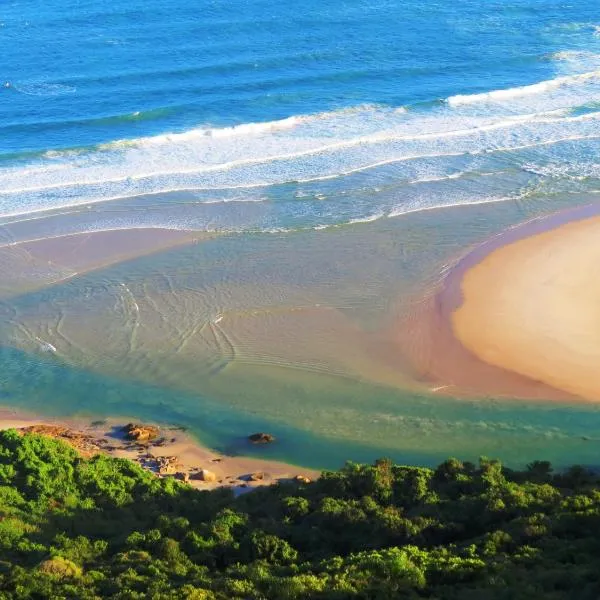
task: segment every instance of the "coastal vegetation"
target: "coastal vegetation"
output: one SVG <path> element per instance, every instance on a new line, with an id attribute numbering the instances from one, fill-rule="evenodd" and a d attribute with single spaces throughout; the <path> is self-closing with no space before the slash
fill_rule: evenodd
<path id="1" fill-rule="evenodd" d="M 97 455 L 88 459 L 60 440 L 9 430 L 0 432 L 0 598 L 155 599 L 371 599 L 413 598 L 462 599 L 599 598 L 600 574 L 597 564 L 600 547 L 600 480 L 581 466 L 556 474 L 548 462 L 534 462 L 524 471 L 509 470 L 496 461 L 482 457 L 477 465 L 450 459 L 434 469 L 400 466 L 384 458 L 372 465 L 346 464 L 339 472 L 324 472 L 316 482 L 289 481 L 261 488 L 236 498 L 231 488 L 198 491 L 171 477 L 159 478 L 130 461 Z"/>

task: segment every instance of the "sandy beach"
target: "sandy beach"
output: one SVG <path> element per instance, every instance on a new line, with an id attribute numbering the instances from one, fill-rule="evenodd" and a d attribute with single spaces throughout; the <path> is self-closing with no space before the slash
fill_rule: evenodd
<path id="1" fill-rule="evenodd" d="M 600 383 L 597 377 L 597 366 L 600 360 L 600 286 L 595 278 L 600 257 L 600 218 L 597 205 L 564 212 L 517 227 L 491 240 L 466 257 L 449 277 L 441 297 L 447 308 L 452 332 L 465 350 L 500 374 L 525 378 L 534 386 L 537 382 L 548 392 L 547 397 L 579 398 L 594 401 L 600 400 Z M 495 377 L 490 380 L 489 392 L 494 391 Z"/>
<path id="2" fill-rule="evenodd" d="M 66 419 L 42 417 L 5 408 L 0 410 L 0 431 L 13 428 L 23 432 L 31 431 L 62 439 L 74 447 L 85 457 L 101 454 L 131 460 L 160 477 L 173 477 L 185 481 L 194 488 L 208 490 L 220 487 L 230 487 L 237 493 L 242 493 L 254 487 L 271 484 L 281 480 L 304 478 L 312 480 L 318 477 L 319 472 L 271 460 L 249 457 L 223 455 L 203 446 L 182 428 L 168 425 L 158 425 L 158 435 L 154 440 L 139 442 L 127 440 L 121 430 L 130 421 L 123 419 L 106 419 L 98 420 L 78 418 Z M 214 474 L 214 480 L 204 480 L 199 473 L 204 470 Z M 158 473 L 158 464 L 168 465 L 163 474 Z"/>
<path id="3" fill-rule="evenodd" d="M 595 401 L 600 399 L 600 387 L 595 378 L 595 369 L 600 357 L 600 288 L 594 279 L 600 254 L 600 205 L 593 204 L 534 219 L 510 228 L 476 246 L 446 269 L 441 278 L 397 326 L 399 343 L 412 366 L 413 377 L 427 386 L 431 392 L 442 395 L 565 401 Z"/>
<path id="4" fill-rule="evenodd" d="M 561 225 L 548 231 L 523 238 L 496 249 L 482 261 L 467 271 L 462 282 L 463 304 L 452 314 L 452 326 L 457 337 L 463 345 L 484 361 L 589 400 L 600 400 L 600 383 L 596 374 L 600 357 L 600 286 L 596 278 L 600 255 L 600 216 Z"/>

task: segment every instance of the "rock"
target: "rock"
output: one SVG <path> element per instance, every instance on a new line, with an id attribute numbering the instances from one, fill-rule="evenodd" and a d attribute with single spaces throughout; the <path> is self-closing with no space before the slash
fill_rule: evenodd
<path id="1" fill-rule="evenodd" d="M 188 473 L 186 472 L 178 472 L 175 474 L 175 478 L 179 480 L 185 482 L 183 483 L 188 483 L 190 478 Z"/>
<path id="2" fill-rule="evenodd" d="M 248 478 L 249 481 L 259 481 L 264 479 L 265 475 L 263 472 L 256 472 L 249 475 Z"/>
<path id="3" fill-rule="evenodd" d="M 249 441 L 256 444 L 265 444 L 274 442 L 276 438 L 272 434 L 261 432 L 255 433 L 248 436 Z"/>
<path id="4" fill-rule="evenodd" d="M 203 481 L 208 482 L 214 482 L 218 479 L 215 473 L 206 469 L 202 469 L 197 473 L 197 478 Z"/>
<path id="5" fill-rule="evenodd" d="M 178 471 L 176 466 L 178 460 L 176 456 L 161 456 L 156 458 L 156 462 L 158 473 L 161 475 L 169 475 L 174 474 Z"/>
<path id="6" fill-rule="evenodd" d="M 306 484 L 311 483 L 311 479 L 303 475 L 299 475 L 301 474 L 295 476 L 294 480 L 297 482 Z"/>
<path id="7" fill-rule="evenodd" d="M 165 464 L 163 465 L 159 465 L 158 470 L 159 475 L 171 475 L 176 473 L 176 469 L 174 465 L 170 464 Z"/>
<path id="8" fill-rule="evenodd" d="M 22 435 L 33 434 L 42 435 L 48 437 L 61 439 L 72 447 L 85 457 L 91 457 L 100 452 L 100 446 L 97 439 L 86 433 L 59 426 L 40 424 L 19 429 Z"/>
<path id="9" fill-rule="evenodd" d="M 123 427 L 123 431 L 125 434 L 126 439 L 139 442 L 152 440 L 159 435 L 159 431 L 158 427 L 150 425 L 144 425 L 129 423 Z"/>

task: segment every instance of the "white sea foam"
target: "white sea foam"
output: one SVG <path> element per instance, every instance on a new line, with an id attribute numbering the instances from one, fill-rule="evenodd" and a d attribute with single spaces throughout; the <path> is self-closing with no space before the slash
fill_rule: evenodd
<path id="1" fill-rule="evenodd" d="M 157 180 L 162 177 L 199 176 L 265 163 L 270 164 L 326 154 L 372 145 L 396 144 L 406 142 L 434 141 L 439 144 L 448 140 L 465 138 L 469 144 L 474 138 L 497 130 L 512 129 L 519 124 L 566 124 L 571 122 L 600 119 L 600 111 L 572 117 L 552 117 L 561 111 L 551 111 L 545 113 L 520 115 L 497 119 L 485 118 L 471 121 L 470 127 L 404 135 L 398 130 L 385 131 L 331 143 L 322 143 L 320 138 L 312 139 L 314 146 L 293 151 L 240 158 L 215 164 L 205 164 L 183 168 L 179 164 L 169 166 L 169 157 L 159 155 L 163 169 L 158 169 L 151 163 L 152 169 L 131 172 L 115 169 L 107 173 L 106 169 L 98 168 L 98 156 L 88 167 L 84 158 L 82 166 L 75 160 L 73 166 L 82 168 L 72 169 L 76 179 L 68 179 L 56 175 L 55 169 L 38 168 L 39 176 L 34 178 L 34 169 L 27 170 L 28 184 L 22 185 L 23 170 L 0 172 L 0 195 L 46 191 L 73 187 L 130 183 L 140 184 L 149 179 Z M 475 153 L 486 149 L 478 147 L 452 150 L 453 146 L 446 146 L 445 152 L 415 153 L 367 163 L 348 170 L 338 169 L 333 173 L 302 179 L 291 179 L 298 182 L 323 180 L 348 174 L 394 162 L 426 157 L 451 156 L 466 152 Z M 282 183 L 289 180 L 282 181 L 246 182 L 238 186 L 226 185 L 213 187 L 244 187 Z M 285 140 L 279 147 L 292 149 L 295 141 Z M 177 187 L 173 191 L 193 189 Z M 487 149 L 499 149 L 497 145 Z M 162 193 L 169 189 L 157 189 Z M 300 146 L 306 141 L 301 139 Z M 514 145 L 518 149 L 524 146 Z M 153 193 L 149 190 L 141 193 Z"/>
<path id="2" fill-rule="evenodd" d="M 456 95 L 448 98 L 447 103 L 451 106 L 458 106 L 486 102 L 501 102 L 521 97 L 534 95 L 543 94 L 556 89 L 570 86 L 589 81 L 600 82 L 600 70 L 593 71 L 574 75 L 563 76 L 533 84 L 525 86 L 490 91 L 476 94 L 464 95 Z"/>
<path id="3" fill-rule="evenodd" d="M 56 96 L 73 93 L 77 90 L 72 86 L 61 84 L 45 82 L 18 82 L 12 84 L 11 87 L 17 91 L 24 94 L 34 96 Z"/>
<path id="4" fill-rule="evenodd" d="M 444 208 L 455 208 L 459 207 L 501 203 L 519 200 L 521 197 L 505 196 L 499 197 L 484 198 L 472 197 L 468 197 L 461 201 L 444 203 L 442 202 L 417 205 L 399 205 L 389 213 L 388 217 L 396 217 L 424 211 L 438 210 Z"/>
<path id="5" fill-rule="evenodd" d="M 508 165 L 518 171 L 519 164 L 537 164 L 539 149 L 557 148 L 557 160 L 570 160 L 573 144 L 590 144 L 599 138 L 600 112 L 594 108 L 600 99 L 600 69 L 561 76 L 529 86 L 450 97 L 444 105 L 416 110 L 376 105 L 364 105 L 310 115 L 299 115 L 270 122 L 241 124 L 228 127 L 202 127 L 183 132 L 112 142 L 95 148 L 52 152 L 38 158 L 0 168 L 0 218 L 13 220 L 50 210 L 90 207 L 98 203 L 131 199 L 138 206 L 152 204 L 153 212 L 136 212 L 147 226 L 162 203 L 161 194 L 182 194 L 177 206 L 213 205 L 227 216 L 221 222 L 213 211 L 205 220 L 206 227 L 234 225 L 232 220 L 244 203 L 264 204 L 274 228 L 283 217 L 305 219 L 329 210 L 330 219 L 342 222 L 364 222 L 399 210 L 389 204 L 389 194 L 403 195 L 412 184 L 448 185 L 470 173 L 462 185 L 480 185 L 482 198 L 489 192 L 484 176 L 500 172 Z M 567 54 L 555 57 L 556 64 L 572 65 L 584 59 Z M 362 204 L 354 199 L 365 194 L 360 190 L 370 190 L 369 199 Z M 257 188 L 273 188 L 291 183 L 290 192 L 282 188 L 274 192 Z M 543 171 L 522 170 L 532 177 L 544 177 Z M 413 201 L 427 210 L 427 199 L 419 198 Z M 288 194 L 292 203 L 277 203 Z M 472 193 L 465 202 L 472 203 L 477 194 Z M 320 198 L 321 209 L 311 207 Z M 385 191 L 373 195 L 374 188 Z M 238 228 L 243 215 L 234 223 Z"/>
<path id="6" fill-rule="evenodd" d="M 357 217 L 349 220 L 347 224 L 369 223 L 380 219 L 386 216 L 383 211 L 378 211 L 376 213 L 362 217 Z"/>

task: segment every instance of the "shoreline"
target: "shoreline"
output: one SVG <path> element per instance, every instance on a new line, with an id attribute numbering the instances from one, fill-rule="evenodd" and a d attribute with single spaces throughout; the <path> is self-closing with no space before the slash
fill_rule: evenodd
<path id="1" fill-rule="evenodd" d="M 600 255 L 600 205 L 591 205 L 576 210 L 563 212 L 511 232 L 481 260 L 464 272 L 461 281 L 462 302 L 452 313 L 451 321 L 454 333 L 458 340 L 484 361 L 541 382 L 585 401 L 600 401 L 600 386 L 597 382 L 596 372 L 600 356 L 600 338 L 598 334 L 600 291 L 595 276 Z"/>
<path id="2" fill-rule="evenodd" d="M 411 337 L 426 340 L 411 350 L 415 374 L 421 381 L 436 385 L 430 390 L 439 394 L 482 395 L 518 399 L 532 399 L 586 403 L 598 400 L 600 396 L 581 393 L 581 386 L 564 383 L 560 376 L 553 376 L 546 371 L 569 365 L 568 355 L 556 364 L 546 358 L 550 347 L 556 353 L 561 344 L 575 345 L 567 330 L 558 330 L 556 323 L 571 319 L 577 311 L 577 300 L 584 296 L 587 288 L 579 289 L 579 298 L 573 298 L 570 284 L 561 284 L 560 279 L 564 274 L 582 270 L 580 263 L 592 245 L 593 233 L 586 238 L 587 246 L 579 247 L 576 230 L 594 229 L 600 221 L 600 204 L 592 204 L 533 219 L 509 228 L 478 245 L 456 261 L 447 271 L 438 285 L 411 316 Z M 563 298 L 555 313 L 544 310 L 558 298 Z M 562 270 L 550 272 L 558 257 L 562 257 Z M 532 355 L 536 364 L 528 368 L 521 368 L 520 361 L 533 363 Z M 529 338 L 518 333 L 526 330 L 530 332 Z M 541 281 L 542 270 L 546 273 L 546 281 Z M 588 322 L 594 321 L 590 312 Z"/>
<path id="3" fill-rule="evenodd" d="M 147 441 L 127 440 L 121 430 L 130 420 L 115 418 L 99 419 L 78 417 L 68 418 L 43 417 L 3 406 L 0 410 L 0 430 L 13 429 L 23 432 L 32 428 L 34 432 L 63 440 L 85 457 L 101 454 L 115 458 L 122 458 L 130 460 L 158 477 L 174 477 L 183 481 L 196 489 L 209 490 L 222 487 L 231 488 L 237 495 L 253 488 L 297 478 L 300 482 L 317 479 L 321 472 L 273 460 L 242 456 L 232 456 L 217 452 L 203 445 L 184 429 L 173 425 L 143 423 L 143 426 L 158 427 L 159 433 L 158 438 Z M 200 470 L 206 470 L 215 476 L 211 481 L 200 479 Z M 162 474 L 157 473 L 159 463 L 167 466 Z"/>

